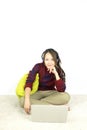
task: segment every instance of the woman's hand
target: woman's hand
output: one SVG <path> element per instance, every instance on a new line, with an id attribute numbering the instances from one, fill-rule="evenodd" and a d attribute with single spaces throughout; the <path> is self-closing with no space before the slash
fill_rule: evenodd
<path id="1" fill-rule="evenodd" d="M 48 68 L 49 73 L 53 73 L 56 74 L 57 72 L 55 67 L 53 66 L 52 66 Z"/>
<path id="2" fill-rule="evenodd" d="M 56 79 L 57 80 L 61 79 L 60 78 L 55 66 L 50 67 L 48 69 L 49 73 L 53 73 L 55 75 Z"/>

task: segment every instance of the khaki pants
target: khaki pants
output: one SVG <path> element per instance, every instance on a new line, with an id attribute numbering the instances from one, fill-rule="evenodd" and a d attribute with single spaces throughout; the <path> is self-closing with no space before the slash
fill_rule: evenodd
<path id="1" fill-rule="evenodd" d="M 66 92 L 60 92 L 53 90 L 49 90 L 47 91 L 38 91 L 32 95 L 30 97 L 31 105 L 34 104 L 48 104 L 59 105 L 63 105 L 68 103 L 70 99 L 70 95 Z M 19 101 L 20 101 L 20 104 L 23 108 L 24 104 L 24 97 L 21 97 Z"/>

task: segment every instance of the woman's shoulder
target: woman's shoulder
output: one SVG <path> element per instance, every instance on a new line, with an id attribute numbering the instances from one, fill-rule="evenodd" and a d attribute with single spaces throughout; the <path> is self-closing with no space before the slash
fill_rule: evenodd
<path id="1" fill-rule="evenodd" d="M 35 66 L 44 66 L 44 63 L 42 62 L 40 63 L 36 63 Z"/>
<path id="2" fill-rule="evenodd" d="M 39 69 L 44 68 L 44 63 L 42 62 L 40 63 L 36 63 L 34 66 L 35 69 Z"/>

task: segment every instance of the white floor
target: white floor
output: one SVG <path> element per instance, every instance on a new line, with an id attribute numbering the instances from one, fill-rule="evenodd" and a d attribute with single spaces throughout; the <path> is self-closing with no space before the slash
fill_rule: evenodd
<path id="1" fill-rule="evenodd" d="M 31 116 L 27 115 L 22 108 L 21 109 L 18 102 L 18 98 L 15 96 L 10 96 L 2 95 L 4 96 L 0 96 L 0 130 L 87 130 L 87 95 L 72 95 L 71 98 L 69 105 L 71 109 L 68 113 L 68 118 L 66 123 L 36 123 L 31 121 Z"/>

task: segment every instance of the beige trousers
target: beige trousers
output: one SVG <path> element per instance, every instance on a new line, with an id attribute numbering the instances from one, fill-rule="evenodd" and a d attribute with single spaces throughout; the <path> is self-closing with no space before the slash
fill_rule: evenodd
<path id="1" fill-rule="evenodd" d="M 30 97 L 31 104 L 46 104 L 59 105 L 63 105 L 68 103 L 70 99 L 70 95 L 66 92 L 60 92 L 53 90 L 50 90 L 46 91 L 38 91 L 32 95 Z M 24 105 L 24 97 L 21 97 L 19 101 L 21 106 L 23 107 Z"/>

